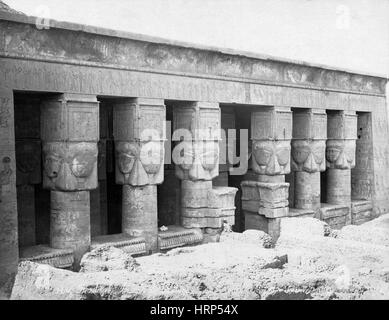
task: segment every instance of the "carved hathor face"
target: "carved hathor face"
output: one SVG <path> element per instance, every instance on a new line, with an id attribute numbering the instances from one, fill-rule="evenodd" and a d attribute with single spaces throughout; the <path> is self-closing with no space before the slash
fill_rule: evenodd
<path id="1" fill-rule="evenodd" d="M 69 190 L 85 190 L 94 189 L 97 185 L 96 175 L 97 173 L 97 159 L 98 151 L 96 143 L 68 143 L 55 142 L 51 143 L 45 143 L 43 147 L 44 169 L 44 185 L 50 189 Z"/>
<path id="2" fill-rule="evenodd" d="M 219 152 L 219 141 L 206 141 L 183 141 L 178 144 L 173 152 L 173 161 L 176 165 L 176 170 L 177 176 L 181 179 L 200 179 L 209 180 L 213 178 L 218 174 Z"/>
<path id="3" fill-rule="evenodd" d="M 325 155 L 326 145 L 325 140 L 316 140 L 312 141 L 306 140 L 292 140 L 292 169 L 295 171 L 304 171 L 312 173 L 314 172 L 325 171 L 326 162 L 325 161 Z"/>
<path id="4" fill-rule="evenodd" d="M 147 142 L 116 142 L 117 166 L 120 172 L 117 172 L 117 183 L 128 184 L 136 186 L 157 183 L 161 183 L 163 179 L 163 171 L 164 149 L 163 142 L 159 141 L 149 141 Z"/>
<path id="5" fill-rule="evenodd" d="M 254 172 L 260 174 L 275 175 L 282 174 L 286 174 L 290 172 L 290 141 L 253 141 L 252 146 L 252 165 Z"/>
<path id="6" fill-rule="evenodd" d="M 346 169 L 350 169 L 355 166 L 356 140 L 327 140 L 326 153 L 327 167 L 329 168 Z"/>

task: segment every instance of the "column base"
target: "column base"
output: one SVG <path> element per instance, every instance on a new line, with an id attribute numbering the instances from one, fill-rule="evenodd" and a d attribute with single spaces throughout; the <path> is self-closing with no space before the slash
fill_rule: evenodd
<path id="1" fill-rule="evenodd" d="M 20 257 L 19 261 L 30 261 L 42 264 L 46 264 L 56 268 L 65 269 L 72 269 L 74 260 L 73 250 L 69 249 L 56 249 L 52 248 L 47 245 L 39 245 L 35 246 L 24 247 L 20 248 Z"/>
<path id="2" fill-rule="evenodd" d="M 136 187 L 128 185 L 123 185 L 122 221 L 122 232 L 133 237 L 144 237 L 146 244 L 146 249 L 147 253 L 157 252 L 158 248 L 158 220 L 157 197 L 157 186 L 155 185 L 138 186 Z"/>
<path id="3" fill-rule="evenodd" d="M 121 249 L 126 252 L 134 256 L 143 255 L 147 253 L 145 239 L 141 237 L 131 237 L 125 234 L 114 234 L 108 235 L 97 236 L 93 238 L 91 244 L 91 251 L 100 247 L 108 245 L 117 248 Z"/>
<path id="4" fill-rule="evenodd" d="M 359 225 L 363 223 L 371 220 L 374 218 L 373 213 L 373 206 L 372 201 L 364 200 L 353 200 L 351 204 L 351 224 L 355 225 Z"/>
<path id="5" fill-rule="evenodd" d="M 280 222 L 282 218 L 268 218 L 264 216 L 257 213 L 248 212 L 244 212 L 245 218 L 245 230 L 253 229 L 256 230 L 260 230 L 268 234 L 272 237 L 273 241 L 276 242 L 280 235 Z"/>
<path id="6" fill-rule="evenodd" d="M 340 229 L 346 225 L 349 225 L 351 222 L 351 209 L 349 205 L 345 204 L 334 205 L 325 203 L 322 202 L 320 212 L 320 220 L 325 222 L 333 229 Z"/>
<path id="7" fill-rule="evenodd" d="M 172 225 L 167 227 L 168 229 L 165 231 L 159 231 L 158 235 L 159 239 L 159 250 L 164 251 L 178 247 L 193 245 L 201 243 L 203 240 L 203 234 L 201 230 L 195 228 L 191 229 L 187 229 L 176 225 Z"/>

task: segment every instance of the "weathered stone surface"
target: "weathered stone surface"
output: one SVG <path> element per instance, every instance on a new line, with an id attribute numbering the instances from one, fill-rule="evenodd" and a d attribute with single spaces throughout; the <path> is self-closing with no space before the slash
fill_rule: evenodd
<path id="1" fill-rule="evenodd" d="M 320 172 L 313 172 L 313 173 L 302 171 L 294 172 L 294 207 L 300 209 L 308 209 L 317 210 L 320 206 Z"/>
<path id="2" fill-rule="evenodd" d="M 134 258 L 128 253 L 120 249 L 113 246 L 108 245 L 99 247 L 85 254 L 82 258 L 80 264 L 80 272 L 84 273 L 99 272 L 103 271 L 120 270 L 126 270 L 131 271 L 135 270 L 138 266 L 138 264 Z"/>
<path id="3" fill-rule="evenodd" d="M 57 142 L 47 142 L 43 144 L 43 160 L 44 164 L 43 179 L 43 184 L 45 188 L 53 190 L 72 191 L 91 190 L 97 188 L 98 184 L 97 173 L 97 163 L 98 149 L 96 143 L 82 142 L 75 143 Z"/>
<path id="4" fill-rule="evenodd" d="M 0 295 L 7 297 L 9 296 L 17 267 L 18 259 L 18 234 L 17 230 L 18 226 L 17 211 L 16 173 L 15 155 L 14 150 L 5 146 L 0 146 L 0 223 Z"/>
<path id="5" fill-rule="evenodd" d="M 164 160 L 165 121 L 166 113 L 165 106 L 162 100 L 155 99 L 141 99 L 130 99 L 116 104 L 113 109 L 114 133 L 116 156 L 116 182 L 120 184 L 129 184 L 135 186 L 141 186 L 149 184 L 159 184 L 163 182 L 164 168 L 163 164 Z"/>
<path id="6" fill-rule="evenodd" d="M 350 205 L 344 204 L 333 205 L 329 204 L 322 204 L 320 211 L 320 219 L 327 223 L 332 229 L 341 229 L 342 227 L 351 223 L 351 214 Z"/>
<path id="7" fill-rule="evenodd" d="M 46 245 L 36 245 L 38 246 L 20 247 L 20 257 L 19 261 L 28 261 L 35 262 L 41 264 L 46 264 L 56 268 L 67 269 L 72 269 L 74 261 L 73 249 L 55 249 L 50 247 Z"/>
<path id="8" fill-rule="evenodd" d="M 373 205 L 371 201 L 362 200 L 356 201 L 353 200 L 351 204 L 351 224 L 356 225 L 358 225 L 373 219 Z"/>
<path id="9" fill-rule="evenodd" d="M 159 239 L 158 244 L 160 250 L 167 250 L 178 247 L 200 243 L 203 241 L 203 234 L 201 230 L 193 228 L 191 229 L 186 229 L 182 227 L 174 226 L 168 226 L 168 229 L 165 231 L 159 231 L 158 235 Z"/>
<path id="10" fill-rule="evenodd" d="M 131 255 L 135 256 L 136 255 L 140 255 L 148 253 L 146 250 L 146 246 L 145 239 L 141 237 L 132 237 L 127 234 L 122 233 L 120 234 L 114 234 L 98 236 L 92 238 L 91 246 L 91 250 L 94 250 L 100 247 L 109 246 L 115 247 L 120 249 Z"/>
<path id="11" fill-rule="evenodd" d="M 124 185 L 123 190 L 122 217 L 122 231 L 130 236 L 146 238 L 146 252 L 155 252 L 158 247 L 158 212 L 156 198 L 157 200 L 157 186 L 155 185 L 138 186 Z"/>
<path id="12" fill-rule="evenodd" d="M 75 267 L 77 269 L 82 256 L 85 252 L 89 250 L 91 240 L 90 229 L 90 201 L 89 192 L 85 191 L 73 192 L 68 192 L 52 191 L 51 194 L 50 246 L 59 249 L 74 249 Z"/>
<path id="13" fill-rule="evenodd" d="M 351 183 L 352 187 L 351 190 L 353 199 L 370 200 L 374 197 L 374 173 L 373 132 L 372 116 L 371 113 L 358 113 L 357 127 L 358 129 L 358 138 L 356 141 L 356 164 L 351 173 Z"/>
<path id="14" fill-rule="evenodd" d="M 99 104 L 95 96 L 87 95 L 63 94 L 51 99 L 44 100 L 41 106 L 41 139 L 45 142 L 97 142 L 99 139 Z"/>
<path id="15" fill-rule="evenodd" d="M 219 104 L 215 104 L 200 102 L 173 105 L 173 141 L 181 141 L 176 144 L 172 156 L 175 165 L 177 177 L 182 180 L 211 180 L 218 175 L 219 165 L 219 142 L 221 138 L 220 132 L 221 118 Z"/>
<path id="16" fill-rule="evenodd" d="M 326 189 L 327 197 L 327 203 L 334 204 L 350 204 L 351 200 L 351 171 L 348 169 L 342 170 L 344 169 L 338 169 L 328 168 L 327 171 L 327 191 Z"/>

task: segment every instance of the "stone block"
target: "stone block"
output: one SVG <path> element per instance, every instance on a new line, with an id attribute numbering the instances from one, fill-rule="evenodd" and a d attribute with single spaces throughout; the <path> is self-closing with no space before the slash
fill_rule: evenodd
<path id="1" fill-rule="evenodd" d="M 363 200 L 353 200 L 351 204 L 351 224 L 356 225 L 358 225 L 371 220 L 374 218 L 373 213 L 373 205 L 371 201 Z"/>
<path id="2" fill-rule="evenodd" d="M 166 108 L 164 104 L 164 100 L 156 99 L 150 99 L 136 98 L 134 99 L 124 99 L 120 102 L 115 104 L 113 108 L 113 135 L 115 141 L 164 141 L 166 132 L 165 128 Z"/>
<path id="3" fill-rule="evenodd" d="M 29 261 L 41 264 L 46 264 L 56 268 L 65 269 L 72 269 L 74 261 L 73 250 L 71 249 L 55 249 L 50 247 L 46 245 L 39 245 L 35 246 L 24 247 L 20 248 L 20 262 L 25 261 Z"/>
<path id="4" fill-rule="evenodd" d="M 351 210 L 350 206 L 346 205 L 340 205 L 322 204 L 320 211 L 320 219 L 325 222 L 333 229 L 341 229 L 342 227 L 351 223 Z"/>
<path id="5" fill-rule="evenodd" d="M 245 217 L 245 230 L 253 229 L 256 230 L 260 230 L 268 234 L 272 237 L 273 241 L 277 240 L 280 234 L 280 222 L 283 218 L 267 218 L 264 216 L 257 214 L 245 211 L 244 213 Z"/>
<path id="6" fill-rule="evenodd" d="M 63 94 L 52 99 L 48 99 L 43 102 L 41 106 L 41 139 L 45 142 L 97 142 L 99 139 L 99 103 L 96 98 L 96 96 L 88 95 Z"/>
<path id="7" fill-rule="evenodd" d="M 188 208 L 206 208 L 209 206 L 212 189 L 212 181 L 208 180 L 208 181 L 199 180 L 197 181 L 185 180 L 181 180 L 181 207 Z"/>
<path id="8" fill-rule="evenodd" d="M 203 234 L 201 229 L 187 229 L 182 227 L 174 226 L 168 226 L 168 231 L 159 231 L 158 235 L 159 239 L 159 246 L 160 250 L 166 250 L 187 245 L 192 245 L 203 242 Z"/>
<path id="9" fill-rule="evenodd" d="M 241 183 L 242 189 L 242 206 L 245 201 L 258 201 L 259 207 L 270 208 L 279 208 L 288 206 L 288 199 L 289 195 L 288 193 L 289 183 L 267 183 L 251 181 L 244 181 Z"/>
<path id="10" fill-rule="evenodd" d="M 91 245 L 91 250 L 94 250 L 100 247 L 105 246 L 112 246 L 121 250 L 134 256 L 141 255 L 148 253 L 146 250 L 146 246 L 145 239 L 141 237 L 132 237 L 126 234 L 120 233 L 122 234 L 117 234 L 97 236 L 92 238 Z"/>
<path id="11" fill-rule="evenodd" d="M 252 113 L 251 120 L 251 126 L 252 138 L 255 140 L 290 140 L 292 137 L 292 113 L 290 108 L 273 107 L 265 107 L 256 110 Z"/>

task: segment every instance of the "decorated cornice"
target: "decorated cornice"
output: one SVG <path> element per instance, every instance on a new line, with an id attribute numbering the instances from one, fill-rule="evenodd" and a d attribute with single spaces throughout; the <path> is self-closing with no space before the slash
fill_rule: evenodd
<path id="1" fill-rule="evenodd" d="M 12 58 L 37 60 L 141 71 L 154 73 L 171 74 L 201 78 L 214 78 L 238 81 L 307 88 L 332 91 L 340 91 L 364 94 L 384 95 L 387 78 L 382 75 L 370 75 L 323 66 L 230 50 L 201 46 L 105 29 L 63 22 L 50 21 L 50 29 L 38 29 L 35 25 L 36 18 L 10 14 L 0 13 L 0 56 Z"/>

